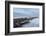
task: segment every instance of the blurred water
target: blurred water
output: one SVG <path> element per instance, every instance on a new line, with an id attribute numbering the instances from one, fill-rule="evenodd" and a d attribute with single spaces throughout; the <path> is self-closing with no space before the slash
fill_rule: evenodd
<path id="1" fill-rule="evenodd" d="M 23 25 L 21 26 L 23 27 L 39 27 L 39 19 L 37 18 L 29 21 L 31 22 Z"/>

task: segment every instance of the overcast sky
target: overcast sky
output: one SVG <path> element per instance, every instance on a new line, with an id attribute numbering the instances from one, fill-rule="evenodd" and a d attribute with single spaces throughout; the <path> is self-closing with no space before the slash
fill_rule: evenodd
<path id="1" fill-rule="evenodd" d="M 39 9 L 37 8 L 13 8 L 13 14 L 14 18 L 16 16 L 20 17 L 18 16 L 39 16 Z"/>

